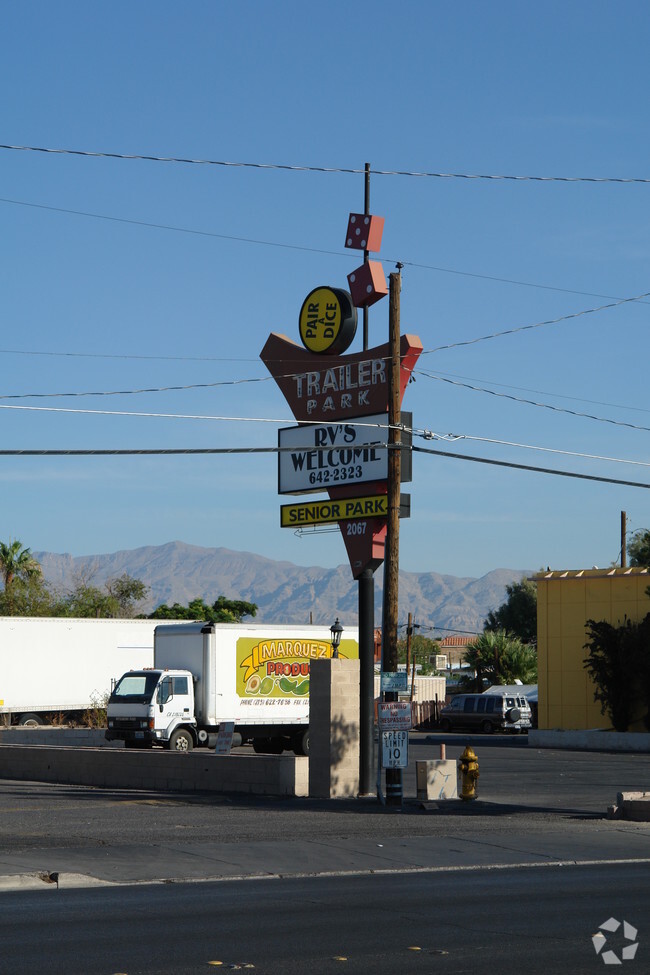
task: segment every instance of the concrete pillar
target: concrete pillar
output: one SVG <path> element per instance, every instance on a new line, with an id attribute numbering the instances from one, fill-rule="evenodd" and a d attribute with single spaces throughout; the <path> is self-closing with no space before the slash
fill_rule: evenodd
<path id="1" fill-rule="evenodd" d="M 309 760 L 309 796 L 315 798 L 355 797 L 359 794 L 360 718 L 360 669 L 359 660 L 335 659 L 312 661 L 310 669 L 310 737 Z"/>

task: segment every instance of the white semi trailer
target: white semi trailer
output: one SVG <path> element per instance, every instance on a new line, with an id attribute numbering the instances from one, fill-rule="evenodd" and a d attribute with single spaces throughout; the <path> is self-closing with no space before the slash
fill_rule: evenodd
<path id="1" fill-rule="evenodd" d="M 152 667 L 156 620 L 0 617 L 0 725 L 36 725 L 80 719 L 84 711 L 105 700 L 115 682 L 128 667 Z"/>

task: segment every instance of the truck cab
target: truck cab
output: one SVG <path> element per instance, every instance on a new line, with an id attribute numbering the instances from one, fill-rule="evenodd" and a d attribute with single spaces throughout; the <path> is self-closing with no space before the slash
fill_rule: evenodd
<path id="1" fill-rule="evenodd" d="M 194 704 L 194 684 L 192 674 L 185 670 L 170 670 L 146 669 L 125 673 L 111 692 L 107 708 L 107 729 L 106 736 L 107 740 L 123 740 L 126 747 L 148 747 L 158 744 L 177 751 L 190 751 L 197 742 L 196 723 Z"/>

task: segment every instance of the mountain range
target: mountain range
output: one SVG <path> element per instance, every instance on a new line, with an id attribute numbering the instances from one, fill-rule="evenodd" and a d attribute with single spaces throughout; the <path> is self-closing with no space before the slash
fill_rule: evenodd
<path id="1" fill-rule="evenodd" d="M 277 561 L 252 553 L 235 551 L 224 548 L 208 548 L 174 541 L 165 544 L 90 556 L 32 552 L 42 566 L 45 579 L 59 592 L 69 590 L 80 580 L 98 586 L 125 573 L 144 582 L 149 588 L 147 599 L 139 606 L 139 612 L 150 613 L 158 604 L 179 602 L 185 606 L 192 598 L 201 597 L 210 605 L 219 596 L 252 602 L 258 606 L 257 621 L 270 622 L 331 624 L 337 616 L 344 624 L 356 624 L 358 617 L 358 587 L 347 564 L 331 569 L 299 566 L 287 561 Z M 405 622 L 409 611 L 424 631 L 435 626 L 438 636 L 445 636 L 445 631 L 480 632 L 488 612 L 499 607 L 506 597 L 505 586 L 529 574 L 526 570 L 494 569 L 479 578 L 445 575 L 434 572 L 418 573 L 401 571 L 399 577 L 399 618 Z M 382 569 L 375 573 L 375 622 L 380 626 L 382 598 Z"/>

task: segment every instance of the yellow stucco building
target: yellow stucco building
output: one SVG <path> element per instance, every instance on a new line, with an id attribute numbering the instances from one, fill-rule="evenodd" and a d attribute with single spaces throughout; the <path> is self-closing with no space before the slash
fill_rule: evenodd
<path id="1" fill-rule="evenodd" d="M 585 647 L 588 638 L 586 620 L 606 621 L 616 626 L 628 619 L 634 622 L 641 621 L 650 611 L 650 598 L 646 593 L 650 580 L 649 570 L 645 568 L 611 568 L 601 569 L 541 572 L 534 577 L 537 587 L 538 681 L 538 725 L 540 729 L 580 730 L 612 727 L 608 716 L 601 713 L 600 706 L 594 699 L 594 687 L 584 667 Z M 646 731 L 640 721 L 629 730 Z"/>

